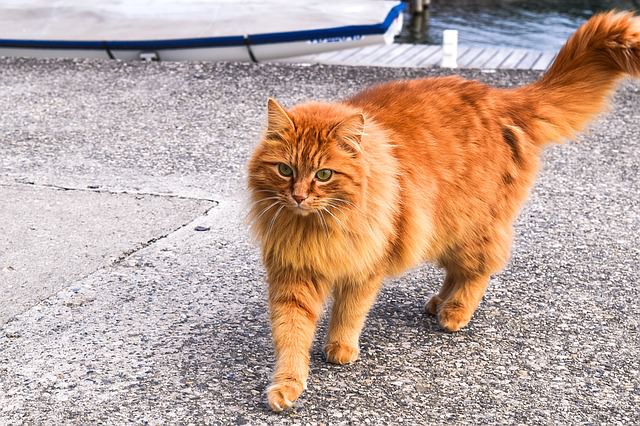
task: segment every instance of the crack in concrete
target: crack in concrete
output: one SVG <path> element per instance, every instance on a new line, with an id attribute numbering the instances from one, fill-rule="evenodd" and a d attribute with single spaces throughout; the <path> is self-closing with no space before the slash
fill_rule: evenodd
<path id="1" fill-rule="evenodd" d="M 10 187 L 16 184 L 29 186 L 49 188 L 57 190 L 68 191 L 97 192 L 118 195 L 143 195 L 161 197 L 166 197 L 202 201 L 213 203 L 203 213 L 185 222 L 165 233 L 138 244 L 130 249 L 125 251 L 117 257 L 105 265 L 98 268 L 68 283 L 64 288 L 38 300 L 32 305 L 28 307 L 24 310 L 8 318 L 4 324 L 0 323 L 0 331 L 3 331 L 8 324 L 16 320 L 22 315 L 54 297 L 62 291 L 71 287 L 76 283 L 86 280 L 89 277 L 107 268 L 118 265 L 131 256 L 185 228 L 199 217 L 207 216 L 211 210 L 219 205 L 219 201 L 208 199 L 165 194 L 145 193 L 133 193 L 124 191 L 120 192 L 105 190 L 96 190 L 88 188 L 80 188 L 66 187 L 49 184 L 37 184 L 33 182 L 23 181 L 15 181 L 15 184 L 0 183 L 0 187 Z"/>
<path id="2" fill-rule="evenodd" d="M 172 234 L 179 231 L 187 226 L 192 223 L 197 219 L 197 217 L 185 223 L 162 235 L 152 238 L 145 242 L 140 243 L 139 247 L 135 247 L 122 253 L 122 254 L 112 261 L 110 263 L 108 266 L 114 266 L 120 263 L 132 255 L 150 246 L 156 242 L 166 238 Z M 213 203 L 213 205 L 206 209 L 199 217 L 206 216 L 211 210 L 219 205 L 219 202 L 214 200 L 202 200 L 205 201 L 209 201 Z"/>
<path id="3" fill-rule="evenodd" d="M 110 189 L 86 187 L 87 188 L 41 183 L 37 183 L 33 181 L 23 180 L 14 180 L 14 183 L 0 183 L 0 187 L 10 187 L 16 185 L 20 185 L 44 188 L 48 188 L 65 191 L 73 191 L 110 194 L 117 195 L 141 195 L 159 197 L 173 198 L 191 200 L 198 200 L 212 202 L 218 204 L 216 200 L 209 198 L 181 195 L 163 193 L 125 190 L 110 190 Z"/>

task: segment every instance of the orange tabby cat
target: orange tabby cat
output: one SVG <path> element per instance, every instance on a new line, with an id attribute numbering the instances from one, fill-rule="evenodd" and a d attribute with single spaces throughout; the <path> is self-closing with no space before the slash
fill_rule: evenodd
<path id="1" fill-rule="evenodd" d="M 606 106 L 606 100 L 624 74 L 640 76 L 640 19 L 631 13 L 607 13 L 594 16 L 570 38 L 547 73 L 536 83 L 516 89 L 497 89 L 455 77 L 396 81 L 372 87 L 341 103 L 306 103 L 286 111 L 276 101 L 268 99 L 268 127 L 249 164 L 249 186 L 253 204 L 250 214 L 253 229 L 260 241 L 268 278 L 268 289 L 276 362 L 272 385 L 267 389 L 268 403 L 276 412 L 290 407 L 306 386 L 311 344 L 324 303 L 331 293 L 334 300 L 325 348 L 327 361 L 344 365 L 358 359 L 359 336 L 367 314 L 385 277 L 398 274 L 425 261 L 432 261 L 447 270 L 443 287 L 426 304 L 427 312 L 437 316 L 442 328 L 453 332 L 468 324 L 485 291 L 490 275 L 502 269 L 509 255 L 512 233 L 512 223 L 535 178 L 544 144 L 572 137 Z"/>

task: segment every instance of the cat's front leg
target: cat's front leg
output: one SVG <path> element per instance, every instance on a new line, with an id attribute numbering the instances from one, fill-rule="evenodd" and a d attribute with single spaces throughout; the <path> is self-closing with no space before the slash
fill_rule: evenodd
<path id="1" fill-rule="evenodd" d="M 315 332 L 317 322 L 321 314 L 327 291 L 326 286 L 313 279 L 298 277 L 291 273 L 282 273 L 269 279 L 269 300 L 273 337 L 275 348 L 276 362 L 271 385 L 267 388 L 267 398 L 271 409 L 278 412 L 290 408 L 306 387 L 306 382 L 309 368 L 310 350 Z"/>
<path id="2" fill-rule="evenodd" d="M 359 339 L 367 314 L 374 302 L 383 281 L 379 276 L 363 282 L 346 281 L 338 283 L 334 288 L 334 300 L 325 349 L 326 360 L 336 364 L 347 364 L 356 361 L 359 355 Z"/>

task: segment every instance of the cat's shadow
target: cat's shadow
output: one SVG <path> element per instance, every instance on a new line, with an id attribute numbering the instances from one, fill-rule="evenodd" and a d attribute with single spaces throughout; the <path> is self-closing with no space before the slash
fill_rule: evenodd
<path id="1" fill-rule="evenodd" d="M 361 337 L 361 358 L 352 365 L 340 366 L 327 363 L 322 349 L 327 330 L 329 305 L 319 325 L 311 352 L 309 389 L 297 405 L 297 412 L 337 403 L 346 395 L 365 398 L 373 374 L 381 378 L 393 376 L 412 362 L 407 354 L 423 353 L 423 357 L 439 356 L 432 343 L 449 335 L 439 326 L 437 319 L 424 311 L 424 304 L 438 284 L 425 285 L 425 280 L 437 284 L 441 278 L 434 270 L 421 270 L 387 283 L 370 313 Z M 266 300 L 254 299 L 250 303 L 242 306 L 230 317 L 212 318 L 193 325 L 181 348 L 180 373 L 183 381 L 199 391 L 198 411 L 214 400 L 231 407 L 244 419 L 256 416 L 272 415 L 266 404 L 265 390 L 269 383 L 274 361 L 274 355 Z"/>

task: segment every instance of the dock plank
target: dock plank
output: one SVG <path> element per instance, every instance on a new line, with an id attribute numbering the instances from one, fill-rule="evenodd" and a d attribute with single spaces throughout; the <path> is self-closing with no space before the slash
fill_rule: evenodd
<path id="1" fill-rule="evenodd" d="M 349 64 L 353 59 L 362 55 L 366 53 L 366 49 L 370 47 L 360 47 L 356 48 L 348 49 L 341 51 L 337 54 L 326 53 L 318 56 L 319 62 L 327 64 Z"/>
<path id="2" fill-rule="evenodd" d="M 394 44 L 394 49 L 387 55 L 382 58 L 380 64 L 390 66 L 395 66 L 396 59 L 400 57 L 407 51 L 411 49 L 412 45 L 410 44 Z"/>
<path id="3" fill-rule="evenodd" d="M 415 67 L 424 61 L 428 61 L 430 57 L 435 55 L 441 50 L 441 46 L 431 45 L 424 45 L 419 47 L 421 48 L 416 50 L 416 52 L 414 56 L 406 58 L 401 66 L 411 67 Z"/>
<path id="4" fill-rule="evenodd" d="M 363 61 L 366 61 L 378 54 L 379 51 L 387 47 L 388 46 L 382 45 L 376 45 L 374 46 L 369 46 L 362 48 L 360 52 L 356 55 L 351 56 L 346 58 L 348 60 L 343 60 L 339 63 L 347 65 L 361 65 Z"/>
<path id="5" fill-rule="evenodd" d="M 370 66 L 383 65 L 384 59 L 396 49 L 398 45 L 384 45 L 379 49 L 367 56 L 359 59 L 355 64 L 362 65 L 368 65 Z"/>
<path id="6" fill-rule="evenodd" d="M 458 64 L 460 60 L 464 58 L 467 53 L 468 53 L 470 48 L 465 46 L 459 46 L 458 49 L 457 57 L 456 60 Z"/>
<path id="7" fill-rule="evenodd" d="M 442 60 L 442 47 L 438 45 L 417 45 L 400 43 L 388 45 L 384 44 L 353 48 L 336 51 L 276 60 L 272 62 L 296 62 L 362 66 L 405 67 L 439 67 Z M 558 53 L 555 51 L 541 51 L 530 49 L 513 48 L 492 46 L 487 47 L 469 46 L 460 45 L 458 49 L 457 63 L 459 68 L 498 69 L 526 69 L 543 70 L 548 68 Z"/>
<path id="8" fill-rule="evenodd" d="M 555 58 L 558 52 L 552 51 L 547 51 L 542 53 L 538 60 L 533 64 L 532 69 L 537 70 L 546 70 L 551 64 Z"/>
<path id="9" fill-rule="evenodd" d="M 306 58 L 316 58 L 319 60 L 325 61 L 330 60 L 330 59 L 339 55 L 343 55 L 347 52 L 349 52 L 353 53 L 354 49 L 345 49 L 343 50 L 334 51 L 328 52 L 320 53 L 313 55 L 307 55 L 303 57 Z M 302 57 L 297 57 L 300 58 L 304 58 Z"/>
<path id="10" fill-rule="evenodd" d="M 365 54 L 367 48 L 373 47 L 375 46 L 369 46 L 367 47 L 362 47 L 347 49 L 333 53 L 326 53 L 323 59 L 332 63 L 345 61 L 347 59 L 352 56 L 360 55 Z"/>
<path id="11" fill-rule="evenodd" d="M 516 68 L 519 69 L 531 69 L 538 59 L 542 56 L 542 52 L 536 51 L 530 51 L 532 50 L 528 51 L 524 58 L 517 64 Z"/>
<path id="12" fill-rule="evenodd" d="M 467 65 L 468 68 L 485 68 L 485 64 L 495 57 L 500 49 L 496 48 L 489 47 L 484 49 L 482 53 L 479 55 L 469 63 Z"/>
<path id="13" fill-rule="evenodd" d="M 395 67 L 403 67 L 408 66 L 407 62 L 411 61 L 412 59 L 423 52 L 426 46 L 422 45 L 413 45 L 409 44 L 410 47 L 402 52 L 399 56 L 395 56 L 392 62 L 388 64 Z"/>
<path id="14" fill-rule="evenodd" d="M 509 56 L 512 52 L 512 49 L 504 48 L 497 48 L 495 53 L 488 61 L 484 63 L 482 67 L 485 69 L 495 69 L 499 67 Z"/>
<path id="15" fill-rule="evenodd" d="M 457 59 L 458 67 L 462 68 L 466 68 L 478 57 L 484 52 L 485 48 L 477 47 L 470 47 L 466 52 L 458 56 L 458 61 Z"/>
<path id="16" fill-rule="evenodd" d="M 519 63 L 527 54 L 527 50 L 521 49 L 513 49 L 506 59 L 497 67 L 500 69 L 515 69 Z"/>
<path id="17" fill-rule="evenodd" d="M 442 47 L 438 47 L 433 54 L 421 60 L 416 66 L 421 67 L 427 67 L 440 66 L 443 56 Z"/>

